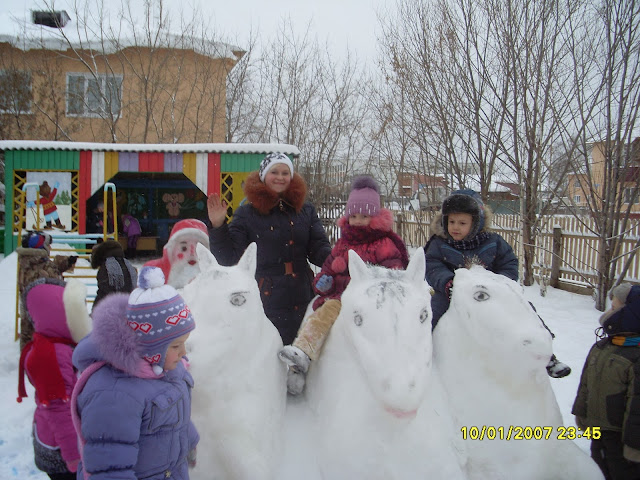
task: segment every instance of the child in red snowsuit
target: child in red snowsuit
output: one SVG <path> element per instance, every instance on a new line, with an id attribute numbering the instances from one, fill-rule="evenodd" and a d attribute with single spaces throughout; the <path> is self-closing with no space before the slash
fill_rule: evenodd
<path id="1" fill-rule="evenodd" d="M 337 223 L 341 231 L 341 236 L 325 261 L 321 270 L 314 279 L 314 290 L 319 296 L 313 304 L 314 313 L 303 323 L 293 344 L 284 347 L 279 354 L 280 359 L 289 365 L 288 389 L 290 394 L 297 395 L 304 389 L 305 377 L 311 361 L 317 359 L 326 338 L 341 309 L 340 297 L 350 281 L 348 265 L 348 250 L 354 250 L 365 263 L 396 269 L 405 269 L 408 264 L 408 255 L 406 247 L 401 238 L 392 231 L 393 221 L 392 213 L 387 209 L 381 208 L 378 187 L 373 178 L 366 176 L 361 176 L 354 179 L 344 215 Z"/>

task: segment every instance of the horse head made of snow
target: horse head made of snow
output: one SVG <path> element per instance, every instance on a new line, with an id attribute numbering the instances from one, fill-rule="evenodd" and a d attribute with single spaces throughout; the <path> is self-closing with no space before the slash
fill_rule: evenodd
<path id="1" fill-rule="evenodd" d="M 341 311 L 330 332 L 321 355 L 308 371 L 306 400 L 316 426 L 314 437 L 317 442 L 315 449 L 323 478 L 366 478 L 370 479 L 429 478 L 429 472 L 446 472 L 442 478 L 461 478 L 458 459 L 453 454 L 447 438 L 451 434 L 438 427 L 441 419 L 430 404 L 425 406 L 430 388 L 432 358 L 430 288 L 424 278 L 425 260 L 422 249 L 418 249 L 412 256 L 406 271 L 366 265 L 355 252 L 349 251 L 349 270 L 351 279 L 341 298 Z"/>
<path id="2" fill-rule="evenodd" d="M 453 355 L 457 357 L 463 356 L 476 366 L 483 368 L 488 375 L 503 378 L 509 377 L 509 382 L 517 382 L 528 381 L 528 372 L 537 372 L 546 377 L 545 368 L 552 354 L 551 335 L 524 296 L 522 288 L 518 283 L 502 275 L 496 274 L 478 265 L 456 270 L 453 285 L 450 307 L 443 316 L 442 329 L 439 322 L 434 333 L 434 343 L 437 335 L 439 343 L 448 343 L 441 353 L 439 348 L 437 355 Z M 456 345 L 453 352 L 447 348 Z"/>
<path id="3" fill-rule="evenodd" d="M 276 354 L 283 347 L 280 335 L 264 312 L 255 276 L 257 246 L 252 242 L 236 266 L 220 266 L 211 252 L 199 243 L 197 250 L 201 270 L 198 276 L 184 288 L 183 295 L 196 320 L 197 328 L 189 338 L 188 355 L 195 384 L 193 392 L 193 418 L 201 436 L 198 464 L 192 475 L 193 479 L 271 479 L 279 462 L 282 426 L 286 402 L 286 371 Z"/>
<path id="4" fill-rule="evenodd" d="M 349 261 L 350 283 L 341 298 L 342 307 L 338 317 L 332 328 L 320 359 L 311 368 L 308 388 L 309 396 L 320 395 L 325 402 L 329 394 L 326 389 L 335 390 L 336 383 L 348 372 L 362 379 L 372 403 L 387 415 L 397 418 L 410 418 L 415 416 L 428 382 L 432 351 L 431 336 L 428 326 L 431 316 L 429 287 L 424 278 L 424 259 L 417 254 L 413 256 L 407 270 L 393 270 L 365 264 L 355 252 L 349 251 Z M 342 387 L 337 396 L 350 395 Z"/>
<path id="5" fill-rule="evenodd" d="M 601 479 L 602 475 L 593 461 L 572 441 L 559 439 L 563 420 L 545 368 L 552 354 L 551 335 L 524 296 L 523 288 L 517 282 L 477 266 L 455 270 L 450 307 L 438 323 L 433 334 L 434 356 L 434 373 L 441 379 L 459 434 L 474 442 L 468 450 L 468 470 L 470 479 L 523 480 L 556 479 Z"/>

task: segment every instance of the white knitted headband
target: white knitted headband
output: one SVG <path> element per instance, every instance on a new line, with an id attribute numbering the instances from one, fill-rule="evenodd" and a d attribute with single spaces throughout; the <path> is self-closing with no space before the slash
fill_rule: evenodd
<path id="1" fill-rule="evenodd" d="M 259 176 L 261 181 L 264 182 L 266 175 L 271 168 L 277 164 L 282 164 L 287 165 L 293 177 L 294 170 L 293 165 L 290 159 L 285 155 L 281 153 L 273 153 L 266 156 L 261 162 L 259 170 Z"/>

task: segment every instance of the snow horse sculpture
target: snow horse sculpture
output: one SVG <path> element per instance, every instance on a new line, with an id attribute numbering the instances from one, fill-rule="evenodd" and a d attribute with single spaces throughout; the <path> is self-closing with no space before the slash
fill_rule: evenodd
<path id="1" fill-rule="evenodd" d="M 251 243 L 237 265 L 232 267 L 221 267 L 208 249 L 198 243 L 197 250 L 201 272 L 191 283 L 185 286 L 183 295 L 197 321 L 197 328 L 188 341 L 190 367 L 195 383 L 193 394 L 192 416 L 201 436 L 197 465 L 192 474 L 193 479 L 253 480 L 258 479 L 272 479 L 279 464 L 283 416 L 286 403 L 286 371 L 276 354 L 283 347 L 280 335 L 264 313 L 255 276 L 257 246 Z"/>
<path id="2" fill-rule="evenodd" d="M 598 466 L 566 435 L 562 417 L 545 368 L 552 353 L 551 337 L 524 296 L 519 284 L 503 276 L 495 274 L 479 266 L 455 271 L 450 308 L 441 318 L 433 334 L 435 370 L 439 372 L 457 425 L 458 432 L 467 442 L 469 479 L 538 480 L 545 479 L 582 480 L 603 478 Z"/>
<path id="3" fill-rule="evenodd" d="M 341 311 L 329 334 L 321 356 L 309 369 L 305 397 L 315 430 L 311 436 L 318 441 L 313 447 L 323 478 L 403 479 L 408 478 L 466 478 L 463 471 L 464 456 L 460 445 L 455 445 L 453 427 L 444 400 L 438 399 L 437 391 L 441 390 L 431 375 L 432 354 L 430 289 L 424 278 L 425 262 L 423 251 L 419 250 L 413 254 L 406 271 L 367 266 L 354 251 L 349 251 L 349 268 L 351 280 L 343 294 Z"/>

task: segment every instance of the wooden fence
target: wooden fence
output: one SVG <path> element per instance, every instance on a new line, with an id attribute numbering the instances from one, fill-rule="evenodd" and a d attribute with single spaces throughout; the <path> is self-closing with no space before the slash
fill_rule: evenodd
<path id="1" fill-rule="evenodd" d="M 557 215 L 544 217 L 540 220 L 542 226 L 536 237 L 536 255 L 534 261 L 534 275 L 537 279 L 545 278 L 554 286 L 580 291 L 589 290 L 595 283 L 597 272 L 598 237 L 592 233 L 595 229 L 593 220 L 587 217 L 579 218 L 572 216 Z M 430 225 L 433 214 L 429 212 L 395 212 L 395 229 L 408 246 L 415 247 L 424 246 L 431 235 Z M 518 257 L 521 252 L 520 219 L 519 215 L 494 214 L 492 224 L 492 230 L 502 235 L 510 244 Z M 624 236 L 621 258 L 617 265 L 616 276 L 620 275 L 626 259 L 637 248 L 640 235 L 640 224 L 636 223 Z M 625 276 L 625 280 L 634 283 L 640 283 L 640 252 L 637 253 Z M 325 210 L 322 221 L 333 244 L 340 233 L 335 224 L 335 218 L 329 218 Z"/>

